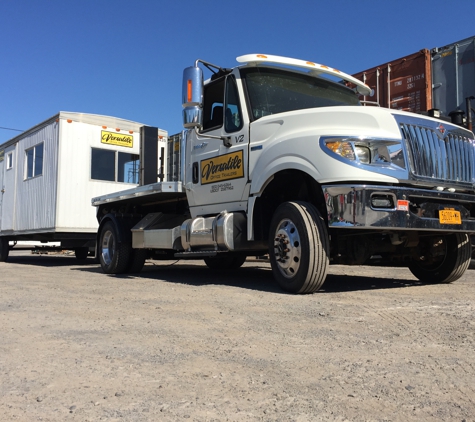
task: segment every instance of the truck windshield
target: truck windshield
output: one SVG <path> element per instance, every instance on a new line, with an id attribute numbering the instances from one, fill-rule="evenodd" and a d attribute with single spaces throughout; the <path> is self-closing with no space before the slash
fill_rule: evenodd
<path id="1" fill-rule="evenodd" d="M 241 75 L 245 83 L 254 120 L 267 115 L 275 114 L 294 110 L 343 105 L 360 105 L 358 98 L 352 90 L 342 85 L 305 74 L 277 69 L 256 67 L 241 69 Z"/>

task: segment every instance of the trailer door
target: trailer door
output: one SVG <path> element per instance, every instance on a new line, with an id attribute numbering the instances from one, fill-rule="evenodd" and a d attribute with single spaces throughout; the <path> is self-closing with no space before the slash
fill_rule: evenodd
<path id="1" fill-rule="evenodd" d="M 1 229 L 2 213 L 2 207 L 4 188 L 3 182 L 4 176 L 4 166 L 5 154 L 4 156 L 5 151 L 3 149 L 1 150 L 0 151 L 0 227 Z"/>
<path id="2" fill-rule="evenodd" d="M 1 188 L 0 201 L 0 231 L 14 230 L 14 220 L 15 198 L 16 180 L 15 176 L 16 172 L 16 162 L 17 161 L 15 144 L 4 150 L 4 158 L 0 165 L 0 184 Z"/>

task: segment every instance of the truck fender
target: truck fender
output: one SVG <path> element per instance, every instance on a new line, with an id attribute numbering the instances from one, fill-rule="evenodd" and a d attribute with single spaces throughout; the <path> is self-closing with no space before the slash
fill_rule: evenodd
<path id="1" fill-rule="evenodd" d="M 132 234 L 129 227 L 123 219 L 119 218 L 113 213 L 109 213 L 104 216 L 101 221 L 97 233 L 96 239 L 97 245 L 100 241 L 100 236 L 102 228 L 107 221 L 111 221 L 115 226 L 117 230 L 118 243 L 127 242 L 131 244 L 132 240 Z"/>

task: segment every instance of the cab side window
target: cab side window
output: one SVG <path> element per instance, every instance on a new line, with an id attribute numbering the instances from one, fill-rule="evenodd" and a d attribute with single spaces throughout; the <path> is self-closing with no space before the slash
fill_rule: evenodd
<path id="1" fill-rule="evenodd" d="M 210 83 L 204 88 L 203 123 L 203 131 L 215 129 L 222 127 L 224 122 L 224 128 L 227 133 L 232 133 L 238 131 L 242 128 L 243 122 L 236 81 L 232 74 L 227 77 L 222 77 L 217 80 Z"/>
<path id="2" fill-rule="evenodd" d="M 228 133 L 232 133 L 238 131 L 242 128 L 243 123 L 237 87 L 235 78 L 232 76 L 228 76 L 226 83 L 225 113 L 224 117 L 225 125 L 225 131 Z"/>
<path id="3" fill-rule="evenodd" d="M 223 77 L 215 81 L 214 81 L 205 86 L 204 93 L 203 116 L 203 129 L 204 131 L 218 128 L 223 126 L 224 112 L 223 108 L 224 100 L 224 96 L 225 78 Z"/>

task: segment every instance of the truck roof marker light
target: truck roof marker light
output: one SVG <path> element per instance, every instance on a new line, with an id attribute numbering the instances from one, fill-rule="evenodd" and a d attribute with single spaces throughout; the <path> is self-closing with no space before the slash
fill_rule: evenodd
<path id="1" fill-rule="evenodd" d="M 103 129 L 107 129 L 107 126 L 103 125 L 102 127 Z"/>
<path id="2" fill-rule="evenodd" d="M 129 130 L 129 134 L 133 134 L 133 131 L 131 130 Z"/>
<path id="3" fill-rule="evenodd" d="M 316 66 L 316 64 L 312 62 L 307 61 L 306 64 L 312 66 Z"/>
<path id="4" fill-rule="evenodd" d="M 118 128 L 114 129 L 118 132 L 120 132 L 120 128 Z"/>
<path id="5" fill-rule="evenodd" d="M 260 54 L 256 55 L 256 57 L 265 59 L 269 58 L 265 55 Z"/>
<path id="6" fill-rule="evenodd" d="M 71 119 L 67 119 L 67 121 L 68 123 L 72 123 L 72 120 Z"/>

